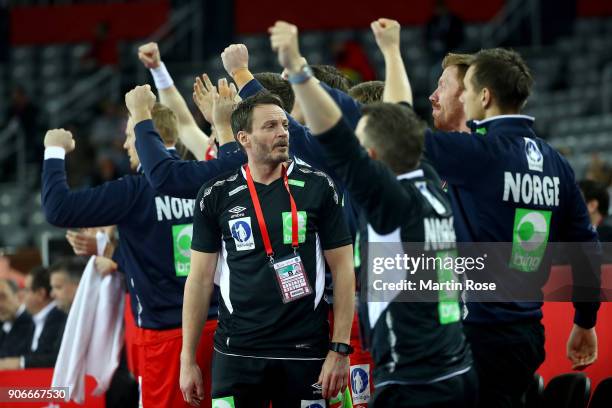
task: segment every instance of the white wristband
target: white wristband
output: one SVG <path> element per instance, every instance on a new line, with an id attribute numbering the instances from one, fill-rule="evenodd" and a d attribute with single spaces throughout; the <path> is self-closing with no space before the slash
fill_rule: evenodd
<path id="1" fill-rule="evenodd" d="M 50 159 L 60 159 L 64 160 L 65 158 L 66 153 L 64 148 L 56 146 L 53 146 L 45 148 L 44 154 L 44 158 L 45 160 Z"/>
<path id="2" fill-rule="evenodd" d="M 155 85 L 158 90 L 169 88 L 174 85 L 172 78 L 166 68 L 165 64 L 161 61 L 159 67 L 155 68 L 151 68 L 150 71 L 154 79 Z"/>

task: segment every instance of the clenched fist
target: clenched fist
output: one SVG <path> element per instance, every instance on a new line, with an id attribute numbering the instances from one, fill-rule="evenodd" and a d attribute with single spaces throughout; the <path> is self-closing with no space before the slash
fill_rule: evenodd
<path id="1" fill-rule="evenodd" d="M 60 147 L 64 149 L 66 153 L 73 151 L 75 147 L 75 142 L 71 132 L 66 130 L 62 128 L 63 129 L 54 129 L 47 131 L 44 140 L 44 147 Z"/>
<path id="2" fill-rule="evenodd" d="M 383 54 L 392 51 L 399 51 L 400 45 L 400 24 L 394 20 L 383 18 L 379 18 L 379 19 L 371 23 L 371 28 L 378 46 Z"/>
<path id="3" fill-rule="evenodd" d="M 249 58 L 248 51 L 247 47 L 243 44 L 233 44 L 224 49 L 221 56 L 224 68 L 229 75 L 233 77 L 235 73 L 239 70 L 244 69 L 248 69 L 248 62 Z"/>
<path id="4" fill-rule="evenodd" d="M 274 26 L 269 28 L 272 49 L 278 53 L 279 64 L 289 72 L 296 72 L 301 68 L 303 59 L 300 53 L 298 43 L 298 30 L 296 26 L 283 21 L 277 21 Z"/>
<path id="5" fill-rule="evenodd" d="M 150 42 L 139 47 L 138 50 L 138 57 L 139 59 L 147 69 L 154 69 L 160 67 L 161 59 L 158 44 L 154 42 Z"/>
<path id="6" fill-rule="evenodd" d="M 150 85 L 145 85 L 143 86 L 137 86 L 125 95 L 125 100 L 126 106 L 134 122 L 137 123 L 143 120 L 151 118 L 151 110 L 155 104 L 156 100 L 156 96 L 151 90 Z"/>

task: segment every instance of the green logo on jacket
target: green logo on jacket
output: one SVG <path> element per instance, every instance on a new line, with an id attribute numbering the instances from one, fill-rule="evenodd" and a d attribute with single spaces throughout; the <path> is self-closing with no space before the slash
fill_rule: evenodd
<path id="1" fill-rule="evenodd" d="M 533 272 L 538 270 L 547 247 L 548 239 L 550 231 L 551 211 L 544 211 L 518 208 L 515 212 L 515 217 L 513 231 L 513 243 L 510 263 L 510 267 L 525 272 Z"/>
<path id="2" fill-rule="evenodd" d="M 193 224 L 181 224 L 172 226 L 174 260 L 176 276 L 183 277 L 188 276 L 190 269 L 190 253 L 193 228 Z"/>

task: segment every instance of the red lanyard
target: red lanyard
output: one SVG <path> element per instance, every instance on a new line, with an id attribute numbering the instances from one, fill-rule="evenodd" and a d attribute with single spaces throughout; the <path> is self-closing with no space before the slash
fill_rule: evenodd
<path id="1" fill-rule="evenodd" d="M 267 228 L 260 203 L 255 187 L 248 164 L 244 164 L 246 175 L 247 184 L 254 207 L 267 256 L 268 255 L 272 261 L 274 253 L 271 244 Z M 292 246 L 295 250 L 299 247 L 298 238 L 298 223 L 297 208 L 289 188 L 288 179 L 285 166 L 282 164 L 281 169 L 284 185 L 289 195 L 291 208 L 292 224 Z"/>

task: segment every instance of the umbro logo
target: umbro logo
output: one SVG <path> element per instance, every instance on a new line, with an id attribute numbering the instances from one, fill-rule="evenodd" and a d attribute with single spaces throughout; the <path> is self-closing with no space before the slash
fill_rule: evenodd
<path id="1" fill-rule="evenodd" d="M 242 213 L 242 212 L 247 209 L 245 207 L 237 206 L 229 210 L 228 211 L 234 214 Z"/>
<path id="2" fill-rule="evenodd" d="M 311 386 L 314 390 L 314 392 L 315 394 L 322 393 L 322 384 L 316 383 L 314 384 L 311 385 Z"/>

